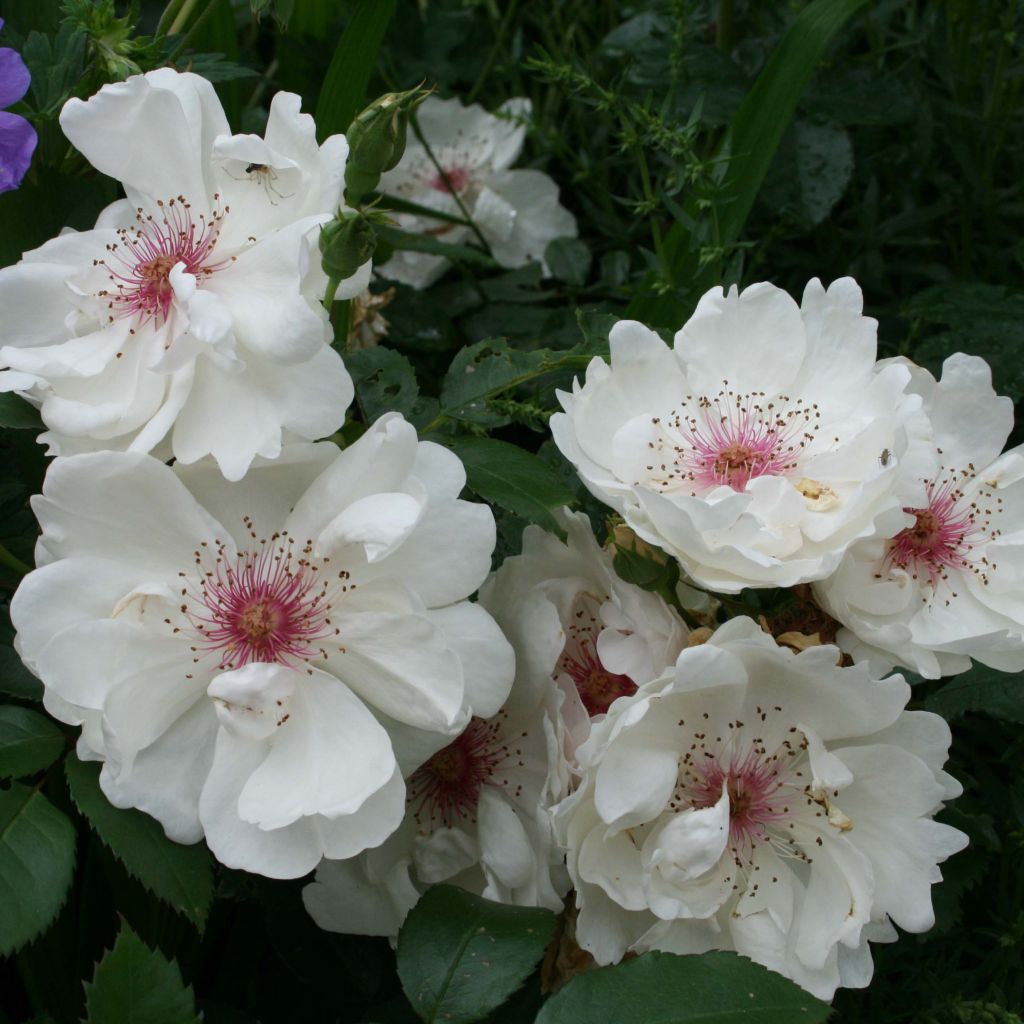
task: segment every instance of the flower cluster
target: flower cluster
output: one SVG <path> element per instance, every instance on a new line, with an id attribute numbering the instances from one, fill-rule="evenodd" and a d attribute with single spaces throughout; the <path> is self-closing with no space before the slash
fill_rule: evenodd
<path id="1" fill-rule="evenodd" d="M 611 332 L 611 365 L 595 358 L 583 384 L 560 396 L 564 412 L 551 417 L 553 437 L 591 492 L 619 513 L 640 537 L 676 557 L 691 580 L 716 592 L 811 583 L 823 608 L 841 624 L 840 646 L 857 660 L 870 659 L 880 672 L 902 664 L 930 678 L 967 669 L 971 658 L 1007 671 L 1024 668 L 1024 607 L 1019 600 L 1024 539 L 1015 509 L 1024 496 L 1021 449 L 1000 453 L 1012 427 L 1012 402 L 993 393 L 989 368 L 980 358 L 956 354 L 946 361 L 941 381 L 903 359 L 876 362 L 875 321 L 863 316 L 860 289 L 847 278 L 825 287 L 810 281 L 800 306 L 770 283 L 706 294 L 671 346 L 637 322 L 621 321 Z"/>
<path id="2" fill-rule="evenodd" d="M 622 321 L 550 422 L 554 440 L 592 494 L 622 517 L 603 548 L 586 514 L 557 512 L 560 536 L 529 525 L 521 551 L 490 572 L 497 530 L 489 507 L 462 499 L 467 473 L 450 449 L 423 439 L 399 413 L 385 413 L 347 445 L 320 440 L 340 428 L 354 391 L 320 300 L 340 279 L 313 260 L 322 227 L 340 211 L 348 143 L 339 135 L 318 146 L 313 122 L 289 93 L 275 96 L 264 137 L 232 134 L 210 84 L 165 68 L 67 103 L 60 121 L 73 145 L 126 189 L 91 231 L 63 233 L 0 274 L 1 385 L 39 405 L 54 461 L 32 506 L 41 526 L 35 562 L 10 606 L 22 660 L 43 682 L 49 713 L 80 730 L 78 757 L 101 762 L 100 784 L 112 803 L 149 812 L 177 842 L 205 841 L 222 864 L 284 879 L 317 873 L 303 891 L 308 911 L 323 928 L 394 937 L 428 885 L 446 880 L 499 902 L 558 910 L 575 903 L 575 940 L 600 964 L 640 951 L 738 950 L 824 997 L 871 980 L 870 943 L 929 928 L 938 866 L 967 840 L 934 817 L 960 787 L 943 769 L 951 737 L 941 717 L 906 709 L 911 691 L 896 664 L 933 678 L 980 662 L 1004 670 L 1024 668 L 1023 454 L 1001 451 L 1012 426 L 1012 404 L 996 396 L 983 360 L 953 355 L 939 380 L 905 360 L 877 361 L 875 329 L 853 280 L 808 284 L 800 305 L 771 284 L 707 293 L 671 345 L 640 323 Z M 395 123 L 380 190 L 449 216 L 448 242 L 467 238 L 469 215 L 500 264 L 541 261 L 547 241 L 576 231 L 552 181 L 534 170 L 508 170 L 523 146 L 525 102 L 511 102 L 498 115 L 431 98 L 421 105 L 418 138 L 398 161 Z M 741 589 L 798 587 L 815 620 L 775 636 L 769 620 L 727 615 Z M 423 288 L 444 270 L 444 257 L 400 250 L 381 269 L 382 275 Z M 361 250 L 337 296 L 364 298 L 352 332 L 373 345 L 384 331 L 367 325 L 369 269 Z M 616 571 L 624 552 L 669 571 L 649 590 Z M 362 212 L 333 222 L 372 229 Z M 406 229 L 436 231 L 403 212 Z"/>

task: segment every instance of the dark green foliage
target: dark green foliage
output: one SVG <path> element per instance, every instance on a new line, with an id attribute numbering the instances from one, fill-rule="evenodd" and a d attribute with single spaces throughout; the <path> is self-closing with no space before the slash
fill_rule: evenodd
<path id="1" fill-rule="evenodd" d="M 592 1024 L 613 1019 L 618 1024 L 792 1024 L 796 1021 L 819 1024 L 827 1019 L 830 1008 L 791 982 L 746 959 L 730 953 L 712 953 L 698 958 L 659 953 L 648 953 L 628 962 L 577 976 L 544 1006 L 535 1024 Z"/>
<path id="2" fill-rule="evenodd" d="M 75 831 L 67 817 L 58 810 L 34 787 L 16 783 L 5 789 L 0 789 L 0 956 L 6 956 L 34 938 L 50 924 L 64 902 L 71 884 L 75 857 Z"/>
<path id="3" fill-rule="evenodd" d="M 500 905 L 450 886 L 441 885 L 433 887 L 411 912 L 400 933 L 398 944 L 398 972 L 408 999 L 425 1024 L 473 1024 L 501 1005 L 529 977 L 555 932 L 555 915 L 548 910 Z"/>
<path id="4" fill-rule="evenodd" d="M 52 720 L 37 712 L 14 705 L 0 705 L 0 778 L 23 778 L 49 767 L 64 749 L 64 735 Z"/>
<path id="5" fill-rule="evenodd" d="M 125 924 L 114 946 L 97 966 L 92 981 L 86 984 L 87 1024 L 170 1024 L 198 1024 L 192 993 L 184 984 L 178 967 L 164 958 L 158 951 L 150 950 Z"/>
<path id="6" fill-rule="evenodd" d="M 171 841 L 155 819 L 139 811 L 113 807 L 99 786 L 99 764 L 80 761 L 74 754 L 68 756 L 65 767 L 72 800 L 104 843 L 131 874 L 151 892 L 202 929 L 205 924 L 213 897 L 213 872 L 211 855 L 202 844 L 188 846 Z"/>

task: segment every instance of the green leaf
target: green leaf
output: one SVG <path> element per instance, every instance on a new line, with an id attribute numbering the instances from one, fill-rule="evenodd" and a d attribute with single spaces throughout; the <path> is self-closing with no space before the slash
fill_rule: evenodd
<path id="1" fill-rule="evenodd" d="M 571 368 L 584 369 L 590 360 L 590 356 L 576 352 L 555 352 L 544 349 L 525 352 L 514 349 L 501 339 L 488 339 L 461 349 L 452 362 L 442 384 L 441 409 L 449 417 L 486 426 L 492 426 L 505 421 L 499 416 L 496 421 L 487 404 L 488 399 L 544 374 Z"/>
<path id="2" fill-rule="evenodd" d="M 0 396 L 0 427 L 15 429 L 28 429 L 41 430 L 43 426 L 38 410 L 27 401 L 19 396 L 11 392 L 2 392 Z"/>
<path id="3" fill-rule="evenodd" d="M 52 721 L 37 712 L 14 705 L 0 706 L 0 778 L 18 778 L 33 774 L 48 767 L 57 759 L 64 747 L 64 735 Z"/>
<path id="4" fill-rule="evenodd" d="M 552 469 L 537 456 L 509 443 L 491 438 L 470 437 L 460 435 L 441 439 L 455 451 L 466 468 L 468 486 L 479 496 L 523 518 L 553 531 L 562 530 L 552 514 L 555 509 L 574 502 L 575 496 Z"/>
<path id="5" fill-rule="evenodd" d="M 810 122 L 799 122 L 793 125 L 796 151 L 796 175 L 799 188 L 801 214 L 808 225 L 816 225 L 825 219 L 842 196 L 852 176 L 854 165 L 852 142 L 846 130 L 834 124 Z"/>
<path id="6" fill-rule="evenodd" d="M 432 887 L 412 910 L 400 932 L 398 942 L 398 973 L 407 997 L 423 1021 L 465 1024 L 481 1019 L 507 999 L 533 971 L 554 933 L 556 916 L 548 910 L 501 905 L 446 884 Z"/>
<path id="7" fill-rule="evenodd" d="M 43 692 L 42 683 L 27 669 L 18 655 L 11 647 L 0 645 L 0 692 L 21 699 L 41 701 Z"/>
<path id="8" fill-rule="evenodd" d="M 856 12 L 865 6 L 868 0 L 814 0 L 800 11 L 743 101 L 731 123 L 720 155 L 728 154 L 728 163 L 721 190 L 715 198 L 720 245 L 729 245 L 737 241 L 800 98 L 830 42 Z M 667 234 L 664 249 L 673 281 L 699 294 L 712 285 L 715 271 L 713 266 L 700 267 L 698 247 L 692 245 L 688 226 L 679 220 Z M 629 306 L 626 315 L 652 324 L 676 327 L 686 311 L 672 294 L 653 296 L 640 293 Z M 691 200 L 684 209 L 689 219 L 697 216 L 697 201 Z"/>
<path id="9" fill-rule="evenodd" d="M 492 257 L 480 249 L 470 246 L 443 242 L 431 235 L 409 233 L 384 224 L 376 224 L 375 229 L 378 240 L 394 250 L 413 251 L 442 256 L 453 261 L 486 267 L 493 267 L 497 265 Z"/>
<path id="10" fill-rule="evenodd" d="M 378 50 L 396 6 L 396 0 L 359 0 L 357 5 L 338 43 L 324 79 L 316 111 L 317 136 L 321 142 L 330 135 L 344 132 L 365 103 L 367 86 L 376 62 Z"/>
<path id="11" fill-rule="evenodd" d="M 116 808 L 108 801 L 99 784 L 100 765 L 93 762 L 83 762 L 73 755 L 68 756 L 65 769 L 72 799 L 103 842 L 132 875 L 154 894 L 190 920 L 200 929 L 204 926 L 213 897 L 212 861 L 204 844 L 182 845 L 167 838 L 161 825 L 153 818 L 137 810 Z"/>
<path id="12" fill-rule="evenodd" d="M 345 354 L 345 364 L 353 378 L 359 402 L 368 423 L 372 422 L 385 412 L 397 411 L 409 418 L 420 394 L 413 367 L 407 358 L 396 351 L 378 346 Z"/>
<path id="13" fill-rule="evenodd" d="M 56 916 L 65 900 L 72 881 L 75 856 L 75 831 L 69 819 L 52 805 L 37 789 L 16 783 L 6 790 L 0 790 L 0 956 L 5 956 L 24 945 L 45 929 Z"/>
<path id="14" fill-rule="evenodd" d="M 544 1005 L 535 1024 L 604 1024 L 610 1020 L 620 1024 L 817 1024 L 825 1021 L 831 1011 L 829 1005 L 816 999 L 792 982 L 736 954 L 720 952 L 684 956 L 651 952 L 616 966 L 598 969 L 576 976 Z"/>
<path id="15" fill-rule="evenodd" d="M 978 664 L 972 669 L 954 677 L 929 696 L 924 703 L 925 709 L 936 713 L 949 720 L 953 720 L 969 712 L 982 712 L 999 719 L 1024 724 L 1024 680 L 1020 673 L 1006 673 Z"/>
<path id="16" fill-rule="evenodd" d="M 167 961 L 162 954 L 147 947 L 126 924 L 122 923 L 121 930 L 113 947 L 98 964 L 92 980 L 85 985 L 86 993 L 87 1024 L 198 1024 L 192 988 L 186 987 L 177 964 Z"/>
<path id="17" fill-rule="evenodd" d="M 544 257 L 553 277 L 571 285 L 579 287 L 585 283 L 591 266 L 591 253 L 583 242 L 575 238 L 556 238 L 546 246 Z"/>

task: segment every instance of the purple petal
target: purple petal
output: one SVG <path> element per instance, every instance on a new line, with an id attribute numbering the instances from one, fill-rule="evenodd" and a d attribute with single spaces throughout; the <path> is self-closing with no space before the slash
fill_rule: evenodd
<path id="1" fill-rule="evenodd" d="M 37 142 L 36 132 L 29 122 L 20 116 L 5 112 L 0 112 L 0 193 L 17 188 L 29 167 Z"/>
<path id="2" fill-rule="evenodd" d="M 26 93 L 31 81 L 31 75 L 21 57 L 15 50 L 4 47 L 0 49 L 0 108 L 4 108 L 20 100 Z"/>

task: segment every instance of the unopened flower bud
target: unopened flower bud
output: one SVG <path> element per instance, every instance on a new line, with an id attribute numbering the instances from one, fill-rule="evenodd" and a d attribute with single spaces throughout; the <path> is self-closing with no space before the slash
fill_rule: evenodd
<path id="1" fill-rule="evenodd" d="M 362 197 L 376 188 L 381 174 L 396 167 L 405 151 L 408 116 L 429 94 L 428 90 L 418 89 L 386 94 L 376 100 L 356 116 L 346 133 L 350 148 L 345 175 L 347 201 L 354 206 Z"/>
<path id="2" fill-rule="evenodd" d="M 330 277 L 341 281 L 353 276 L 360 266 L 372 257 L 376 243 L 375 231 L 369 219 L 361 213 L 344 212 L 322 227 L 319 239 L 323 270 Z"/>

